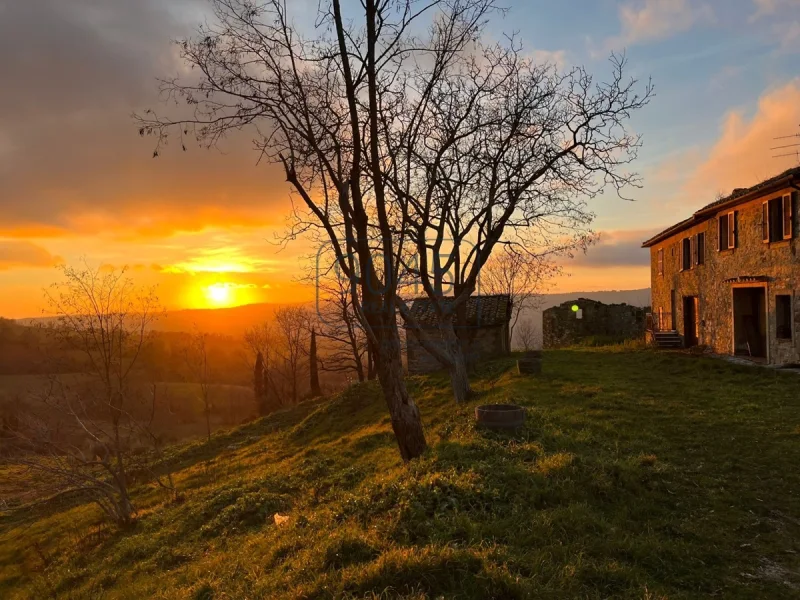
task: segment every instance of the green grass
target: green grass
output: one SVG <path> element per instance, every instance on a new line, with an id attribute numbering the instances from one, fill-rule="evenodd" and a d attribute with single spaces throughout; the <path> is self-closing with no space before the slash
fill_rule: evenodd
<path id="1" fill-rule="evenodd" d="M 423 415 L 431 450 L 406 467 L 400 463 L 383 402 L 375 385 L 358 385 L 333 400 L 305 404 L 215 436 L 210 443 L 197 442 L 172 448 L 170 459 L 184 494 L 183 502 L 172 503 L 156 488 L 137 489 L 138 523 L 124 533 L 104 526 L 93 506 L 41 507 L 8 515 L 0 523 L 0 597 L 119 598 L 610 598 L 797 598 L 800 591 L 800 378 L 793 374 L 739 366 L 684 354 L 635 351 L 621 347 L 545 352 L 543 374 L 532 379 L 514 375 L 511 360 L 492 362 L 473 378 L 479 397 L 466 406 L 454 406 L 444 376 L 411 378 L 411 386 Z M 527 425 L 517 433 L 504 435 L 476 430 L 471 417 L 475 403 L 515 401 L 528 407 Z M 281 527 L 272 522 L 275 512 L 290 517 Z"/>

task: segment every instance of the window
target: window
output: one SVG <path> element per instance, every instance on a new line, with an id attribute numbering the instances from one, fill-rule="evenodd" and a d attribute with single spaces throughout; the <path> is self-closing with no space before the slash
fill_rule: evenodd
<path id="1" fill-rule="evenodd" d="M 694 244 L 694 248 L 693 253 L 694 265 L 703 265 L 705 262 L 705 234 L 706 233 L 702 232 L 695 235 Z"/>
<path id="2" fill-rule="evenodd" d="M 692 247 L 691 238 L 688 237 L 681 240 L 681 264 L 680 271 L 688 270 L 692 268 Z"/>
<path id="3" fill-rule="evenodd" d="M 738 212 L 732 211 L 718 217 L 718 251 L 736 248 L 738 242 L 737 220 Z"/>
<path id="4" fill-rule="evenodd" d="M 787 294 L 785 295 L 776 295 L 776 322 L 777 320 L 776 338 L 792 340 L 792 319 L 791 315 L 792 309 L 791 296 Z"/>
<path id="5" fill-rule="evenodd" d="M 787 194 L 780 197 L 765 201 L 762 205 L 762 240 L 766 243 L 775 242 L 792 238 L 792 198 L 791 194 Z"/>
<path id="6" fill-rule="evenodd" d="M 658 275 L 663 277 L 664 273 L 664 252 L 663 248 L 657 251 L 657 259 Z"/>

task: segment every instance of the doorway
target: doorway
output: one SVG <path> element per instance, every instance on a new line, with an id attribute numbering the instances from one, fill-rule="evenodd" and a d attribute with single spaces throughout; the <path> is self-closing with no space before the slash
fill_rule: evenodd
<path id="1" fill-rule="evenodd" d="M 733 351 L 735 355 L 762 358 L 767 358 L 767 326 L 766 303 L 766 287 L 750 287 L 748 288 L 733 288 Z"/>
<path id="2" fill-rule="evenodd" d="M 690 347 L 697 346 L 699 342 L 699 302 L 697 296 L 685 296 L 683 299 L 683 320 L 684 342 L 685 347 Z"/>

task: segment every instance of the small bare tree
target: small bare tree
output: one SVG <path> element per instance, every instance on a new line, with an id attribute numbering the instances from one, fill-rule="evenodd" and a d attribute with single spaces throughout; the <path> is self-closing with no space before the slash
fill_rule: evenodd
<path id="1" fill-rule="evenodd" d="M 368 341 L 351 297 L 350 282 L 340 274 L 335 265 L 327 265 L 321 261 L 322 256 L 318 256 L 315 262 L 316 269 L 313 276 L 304 278 L 313 280 L 317 294 L 317 327 L 316 332 L 324 345 L 324 355 L 321 361 L 321 370 L 329 372 L 353 372 L 361 383 L 370 377 Z M 330 260 L 335 263 L 335 259 Z"/>
<path id="2" fill-rule="evenodd" d="M 199 385 L 199 394 L 203 407 L 203 413 L 206 427 L 207 439 L 210 440 L 212 432 L 211 421 L 212 402 L 210 395 L 210 383 L 207 334 L 195 329 L 192 333 L 184 350 L 184 357 L 189 373 L 190 382 Z"/>
<path id="3" fill-rule="evenodd" d="M 480 288 L 482 293 L 508 295 L 511 300 L 511 315 L 509 327 L 509 336 L 513 339 L 514 330 L 524 309 L 535 309 L 541 307 L 542 291 L 547 283 L 562 270 L 547 256 L 530 254 L 512 245 L 504 245 L 502 249 L 490 258 L 480 275 Z"/>
<path id="4" fill-rule="evenodd" d="M 158 301 L 152 290 L 138 289 L 122 270 L 84 268 L 63 267 L 64 282 L 55 284 L 46 294 L 46 300 L 54 319 L 48 326 L 50 335 L 82 359 L 82 373 L 68 377 L 52 376 L 41 398 L 41 410 L 29 412 L 25 417 L 25 425 L 17 430 L 17 455 L 12 459 L 52 482 L 52 492 L 82 493 L 98 504 L 111 520 L 120 525 L 128 525 L 135 515 L 129 488 L 132 477 L 132 450 L 138 445 L 157 438 L 151 428 L 155 405 L 155 393 L 148 400 L 146 391 L 137 381 L 142 375 L 137 369 L 138 360 L 149 337 L 149 326 L 158 315 Z"/>
<path id="5" fill-rule="evenodd" d="M 534 349 L 536 341 L 536 327 L 530 319 L 526 319 L 521 322 L 517 330 L 517 337 L 516 335 L 517 346 L 526 352 Z"/>
<path id="6" fill-rule="evenodd" d="M 279 338 L 274 324 L 267 322 L 251 327 L 245 331 L 244 340 L 254 373 L 254 388 L 259 409 L 259 414 L 264 415 L 282 403 L 276 380 L 278 376 L 278 357 Z"/>
<path id="7" fill-rule="evenodd" d="M 294 306 L 285 306 L 277 310 L 275 314 L 275 326 L 281 342 L 277 350 L 283 364 L 284 377 L 287 382 L 292 405 L 299 401 L 302 375 L 309 356 L 310 326 L 310 316 L 305 308 Z"/>

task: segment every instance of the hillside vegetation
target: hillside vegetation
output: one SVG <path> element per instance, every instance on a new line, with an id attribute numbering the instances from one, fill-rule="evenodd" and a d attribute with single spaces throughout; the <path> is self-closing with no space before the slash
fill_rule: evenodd
<path id="1" fill-rule="evenodd" d="M 486 365 L 472 380 L 480 395 L 468 405 L 454 406 L 445 376 L 413 377 L 410 385 L 423 414 L 430 451 L 406 467 L 400 461 L 380 392 L 373 384 L 356 385 L 335 398 L 303 404 L 229 431 L 215 433 L 211 441 L 172 446 L 168 459 L 183 496 L 175 502 L 155 486 L 133 491 L 139 520 L 125 532 L 103 525 L 97 508 L 66 499 L 7 513 L 0 522 L 0 598 L 332 598 L 337 597 L 568 598 L 797 598 L 800 589 L 800 377 L 681 354 L 605 348 L 546 352 L 544 374 L 535 378 L 516 376 L 511 359 Z M 528 408 L 526 428 L 510 435 L 476 430 L 472 415 L 476 403 L 510 401 Z"/>

